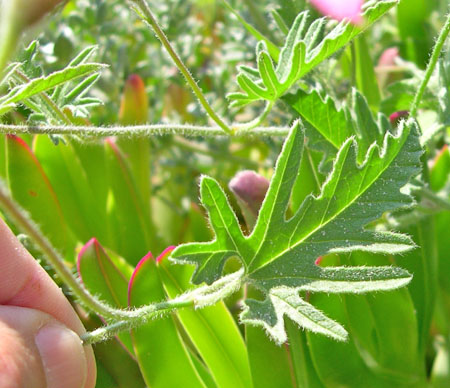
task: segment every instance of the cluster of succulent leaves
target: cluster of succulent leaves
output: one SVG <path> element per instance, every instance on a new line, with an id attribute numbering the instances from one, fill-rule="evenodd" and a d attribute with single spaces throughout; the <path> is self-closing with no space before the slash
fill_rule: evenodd
<path id="1" fill-rule="evenodd" d="M 0 175 L 7 183 L 12 196 L 30 215 L 70 265 L 76 266 L 84 286 L 113 306 L 127 308 L 170 299 L 201 283 L 211 284 L 238 268 L 242 288 L 234 297 L 196 311 L 188 309 L 119 335 L 118 340 L 96 345 L 100 387 L 184 386 L 195 387 L 337 387 L 423 387 L 428 377 L 426 366 L 433 362 L 431 379 L 436 388 L 448 386 L 448 318 L 450 301 L 449 258 L 447 246 L 450 155 L 447 149 L 433 153 L 449 141 L 445 132 L 450 123 L 449 56 L 444 54 L 422 101 L 422 115 L 397 124 L 387 118 L 393 111 L 407 109 L 423 76 L 421 50 L 430 50 L 432 42 L 426 38 L 403 49 L 405 78 L 389 84 L 387 97 L 379 94 L 364 31 L 398 4 L 393 0 L 367 2 L 364 13 L 366 23 L 361 27 L 320 17 L 302 0 L 252 2 L 201 1 L 154 3 L 160 22 L 221 113 L 227 113 L 226 91 L 232 89 L 232 64 L 256 61 L 257 68 L 239 64 L 236 78 L 240 91 L 229 94 L 230 120 L 238 113 L 255 113 L 252 102 L 276 103 L 270 124 L 286 120 L 292 124 L 280 152 L 279 139 L 193 141 L 170 137 L 150 139 L 95 139 L 25 135 L 0 137 Z M 87 125 L 116 121 L 122 82 L 130 72 L 140 72 L 148 86 L 152 122 L 165 117 L 207 123 L 176 75 L 166 76 L 171 64 L 144 23 L 130 24 L 130 13 L 123 1 L 69 2 L 61 23 L 56 17 L 40 40 L 29 44 L 1 77 L 0 118 L 3 122 Z M 272 179 L 254 226 L 245 225 L 234 200 L 222 188 L 241 167 L 259 169 Z M 322 85 L 323 75 L 339 61 L 343 67 L 352 41 L 357 70 L 354 88 L 338 92 L 336 79 Z M 429 24 L 429 12 L 409 19 L 404 4 L 397 9 L 399 31 L 405 42 Z M 435 159 L 431 169 L 429 190 L 419 178 L 425 146 Z M 381 41 L 388 45 L 396 37 L 381 23 Z M 200 199 L 210 226 L 197 202 L 196 178 L 200 175 Z M 102 324 L 99 318 L 84 318 L 89 330 Z M 267 5 L 272 5 L 270 24 L 260 12 Z M 255 58 L 248 51 L 254 37 L 258 40 Z M 159 252 L 176 243 L 155 260 L 147 251 Z M 442 335 L 430 343 L 431 326 Z M 402 1 L 415 8 L 421 1 Z M 394 254 L 400 254 L 400 267 L 395 265 Z M 339 97 L 346 93 L 350 96 L 346 103 Z M 443 6 L 436 0 L 434 11 Z"/>

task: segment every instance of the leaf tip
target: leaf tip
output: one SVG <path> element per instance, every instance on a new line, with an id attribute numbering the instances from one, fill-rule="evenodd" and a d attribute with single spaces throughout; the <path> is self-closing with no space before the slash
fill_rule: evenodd
<path id="1" fill-rule="evenodd" d="M 169 257 L 172 252 L 176 249 L 176 246 L 170 246 L 166 248 L 165 248 L 161 254 L 156 258 L 156 262 L 159 263 L 164 260 L 164 259 Z"/>
<path id="2" fill-rule="evenodd" d="M 131 294 L 134 282 L 136 277 L 138 273 L 149 260 L 153 260 L 153 256 L 151 252 L 148 252 L 138 263 L 135 268 L 129 281 L 128 286 L 127 295 L 128 301 L 128 305 L 132 304 L 131 303 Z"/>

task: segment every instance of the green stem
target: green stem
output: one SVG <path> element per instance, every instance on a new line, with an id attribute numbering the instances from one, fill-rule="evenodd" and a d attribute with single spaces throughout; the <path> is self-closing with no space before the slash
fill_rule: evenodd
<path id="1" fill-rule="evenodd" d="M 131 329 L 137 327 L 146 323 L 153 318 L 158 318 L 178 309 L 186 307 L 201 308 L 215 304 L 231 295 L 241 288 L 244 280 L 244 269 L 242 268 L 238 271 L 224 276 L 210 285 L 206 285 L 190 290 L 174 299 L 145 306 L 135 310 L 128 312 L 129 316 L 128 319 L 114 322 L 109 325 L 85 334 L 81 337 L 85 344 L 93 343 L 106 340 L 122 331 Z"/>
<path id="2" fill-rule="evenodd" d="M 98 300 L 86 290 L 72 274 L 70 270 L 65 264 L 63 260 L 48 240 L 42 234 L 37 226 L 33 223 L 22 209 L 10 197 L 2 181 L 0 179 L 0 205 L 8 214 L 20 229 L 32 239 L 42 252 L 55 271 L 65 284 L 69 286 L 84 305 L 91 310 L 96 312 L 106 318 L 115 319 L 123 319 L 128 316 L 127 312 L 112 308 Z"/>
<path id="3" fill-rule="evenodd" d="M 69 287 L 84 306 L 112 322 L 111 325 L 98 329 L 91 333 L 86 333 L 82 338 L 85 343 L 90 343 L 102 341 L 115 335 L 119 332 L 144 324 L 151 319 L 162 316 L 172 311 L 185 307 L 201 308 L 214 304 L 235 292 L 241 287 L 244 274 L 243 270 L 225 276 L 208 286 L 203 286 L 189 291 L 171 300 L 151 304 L 132 310 L 117 309 L 109 306 L 99 300 L 86 289 L 81 284 L 74 276 L 56 250 L 39 229 L 29 218 L 27 214 L 12 200 L 1 179 L 0 180 L 0 206 L 11 218 L 22 231 L 30 237 L 42 252 L 49 263 L 64 283 Z"/>
<path id="4" fill-rule="evenodd" d="M 238 134 L 243 132 L 247 132 L 251 130 L 260 126 L 267 117 L 271 111 L 274 105 L 275 101 L 268 101 L 263 111 L 260 116 L 249 122 L 241 124 L 236 124 L 235 127 L 235 134 Z"/>
<path id="5" fill-rule="evenodd" d="M 253 19 L 255 24 L 260 31 L 275 43 L 279 44 L 276 39 L 270 28 L 268 28 L 268 23 L 264 16 L 261 12 L 259 7 L 255 4 L 253 0 L 244 0 L 245 5 L 246 4 L 250 14 Z"/>
<path id="6" fill-rule="evenodd" d="M 350 44 L 351 56 L 351 85 L 355 88 L 357 87 L 356 82 L 356 72 L 357 58 L 355 44 L 353 40 Z"/>
<path id="7" fill-rule="evenodd" d="M 428 83 L 433 73 L 439 58 L 445 42 L 447 37 L 450 32 L 450 14 L 448 14 L 445 24 L 441 30 L 435 45 L 423 79 L 415 96 L 410 109 L 410 117 L 416 117 L 417 113 L 420 102 L 426 89 Z"/>
<path id="8" fill-rule="evenodd" d="M 67 124 L 68 125 L 73 124 L 73 123 L 67 116 L 57 105 L 45 92 L 41 92 L 38 96 L 43 100 L 44 104 L 48 106 L 54 113 L 56 118 L 62 122 L 63 124 Z M 26 83 L 31 82 L 31 80 L 24 74 L 20 71 L 15 69 L 15 73 L 18 78 L 22 81 Z"/>
<path id="9" fill-rule="evenodd" d="M 114 336 L 123 331 L 127 331 L 145 324 L 156 317 L 161 318 L 173 311 L 186 307 L 195 307 L 195 300 L 183 300 L 179 301 L 175 300 L 170 301 L 163 302 L 152 305 L 146 306 L 146 310 L 140 310 L 140 314 L 132 319 L 119 321 L 86 333 L 81 336 L 82 342 L 86 345 L 104 341 Z"/>
<path id="10" fill-rule="evenodd" d="M 12 125 L 0 124 L 0 134 L 44 134 L 75 135 L 81 137 L 94 137 L 98 138 L 102 137 L 115 136 L 131 138 L 144 136 L 179 135 L 190 137 L 200 136 L 205 137 L 210 137 L 225 136 L 224 131 L 219 127 L 198 126 L 190 125 L 169 124 L 167 125 L 163 124 L 132 126 L 113 126 L 109 127 L 75 126 L 53 125 L 40 126 Z M 238 130 L 234 137 L 239 137 L 286 136 L 289 132 L 289 127 L 262 127 L 249 130 Z"/>
<path id="11" fill-rule="evenodd" d="M 179 147 L 184 149 L 198 154 L 202 154 L 218 160 L 222 160 L 239 164 L 246 167 L 246 168 L 257 169 L 262 166 L 259 163 L 245 158 L 242 158 L 232 154 L 209 149 L 204 147 L 197 143 L 191 142 L 183 138 L 178 137 L 173 139 L 173 143 Z"/>
<path id="12" fill-rule="evenodd" d="M 131 2 L 136 4 L 137 9 L 135 9 L 139 15 L 139 9 L 142 13 L 142 17 L 151 27 L 167 51 L 177 67 L 184 77 L 201 104 L 214 122 L 226 133 L 230 135 L 234 133 L 232 130 L 214 111 L 207 100 L 202 91 L 191 74 L 189 70 L 174 49 L 164 32 L 159 25 L 149 7 L 146 0 L 128 0 Z"/>

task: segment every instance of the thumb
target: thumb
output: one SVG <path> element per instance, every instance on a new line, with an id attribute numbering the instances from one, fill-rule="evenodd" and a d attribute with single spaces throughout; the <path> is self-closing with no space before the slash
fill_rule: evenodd
<path id="1" fill-rule="evenodd" d="M 88 374 L 88 363 L 85 350 L 77 334 L 49 315 L 34 309 L 12 306 L 0 306 L 0 374 L 0 387 L 7 388 L 31 387 L 40 388 L 85 388 Z"/>

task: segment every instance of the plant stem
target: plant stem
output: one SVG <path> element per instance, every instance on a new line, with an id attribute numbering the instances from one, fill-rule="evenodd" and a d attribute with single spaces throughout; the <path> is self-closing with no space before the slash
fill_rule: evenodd
<path id="1" fill-rule="evenodd" d="M 142 307 L 135 310 L 128 311 L 128 318 L 124 320 L 114 322 L 109 325 L 85 334 L 81 337 L 85 344 L 89 344 L 105 340 L 114 336 L 119 332 L 137 327 L 146 323 L 153 318 L 165 316 L 166 314 L 184 307 L 203 308 L 207 306 L 213 305 L 231 295 L 242 287 L 244 276 L 244 270 L 242 267 L 239 271 L 223 276 L 210 285 L 201 286 L 197 288 L 190 290 L 174 299 L 153 304 Z"/>
<path id="2" fill-rule="evenodd" d="M 0 204 L 20 229 L 32 239 L 42 252 L 55 271 L 65 284 L 69 286 L 82 303 L 88 308 L 107 318 L 114 319 L 123 319 L 128 316 L 127 312 L 111 308 L 97 299 L 86 290 L 72 274 L 70 270 L 65 264 L 63 260 L 48 240 L 43 235 L 37 226 L 33 223 L 22 209 L 10 197 L 2 181 L 0 179 Z"/>
<path id="3" fill-rule="evenodd" d="M 113 136 L 132 138 L 145 136 L 180 135 L 188 137 L 202 136 L 203 137 L 214 137 L 226 135 L 220 127 L 214 126 L 213 127 L 175 124 L 163 124 L 132 126 L 119 126 L 103 127 L 81 126 L 48 125 L 42 126 L 12 125 L 0 124 L 0 134 L 44 134 L 75 135 L 81 137 L 93 137 L 97 138 Z M 289 132 L 289 127 L 261 127 L 250 130 L 237 130 L 234 137 L 286 136 Z M 239 128 L 239 124 L 235 127 Z"/>
<path id="4" fill-rule="evenodd" d="M 351 56 L 351 83 L 352 87 L 356 88 L 357 87 L 356 82 L 356 65 L 357 61 L 356 50 L 354 41 L 353 40 L 350 44 Z"/>
<path id="5" fill-rule="evenodd" d="M 137 7 L 142 13 L 143 18 L 151 27 L 165 48 L 177 67 L 184 77 L 201 104 L 214 122 L 226 133 L 231 135 L 233 131 L 214 111 L 207 100 L 202 91 L 191 74 L 189 70 L 176 52 L 164 32 L 159 25 L 152 13 L 148 5 L 146 0 L 128 0 L 132 3 L 135 3 Z"/>
<path id="6" fill-rule="evenodd" d="M 267 117 L 271 111 L 274 105 L 275 101 L 268 101 L 263 111 L 259 117 L 257 117 L 253 120 L 246 123 L 238 124 L 235 125 L 235 131 L 234 133 L 235 135 L 243 132 L 247 132 L 255 128 L 260 126 Z"/>
<path id="7" fill-rule="evenodd" d="M 445 42 L 447 37 L 450 32 L 450 13 L 448 14 L 446 22 L 441 30 L 435 45 L 423 79 L 415 96 L 410 109 L 410 117 L 416 117 L 417 113 L 420 102 L 426 89 L 428 83 L 433 73 L 439 58 Z"/>
<path id="8" fill-rule="evenodd" d="M 173 138 L 173 143 L 179 147 L 189 151 L 208 156 L 214 159 L 222 160 L 231 162 L 239 164 L 246 167 L 246 168 L 257 169 L 261 167 L 260 163 L 250 160 L 246 158 L 242 158 L 234 155 L 230 153 L 222 152 L 216 152 L 216 150 L 211 150 L 199 144 L 191 142 L 181 137 Z"/>
<path id="9" fill-rule="evenodd" d="M 151 304 L 132 310 L 118 309 L 111 307 L 99 300 L 86 289 L 81 284 L 73 275 L 56 250 L 39 229 L 29 218 L 27 214 L 11 198 L 2 180 L 0 178 L 0 205 L 22 231 L 28 235 L 40 249 L 49 263 L 61 279 L 73 292 L 84 306 L 111 322 L 111 325 L 98 329 L 91 333 L 86 333 L 82 338 L 85 343 L 91 343 L 101 341 L 111 337 L 122 331 L 144 324 L 153 318 L 162 316 L 172 311 L 185 307 L 193 307 L 200 308 L 214 304 L 230 295 L 240 288 L 244 274 L 243 270 L 225 276 L 208 286 L 203 286 L 189 291 L 171 300 Z"/>
<path id="10" fill-rule="evenodd" d="M 38 95 L 43 101 L 54 113 L 56 118 L 62 122 L 63 124 L 67 124 L 68 125 L 73 124 L 72 122 L 67 116 L 57 105 L 45 92 L 43 92 L 38 94 Z M 15 73 L 18 78 L 24 82 L 27 83 L 31 81 L 27 76 L 20 71 L 15 69 Z"/>
<path id="11" fill-rule="evenodd" d="M 162 317 L 175 310 L 186 307 L 195 307 L 195 300 L 172 300 L 168 301 L 146 306 L 145 310 L 141 309 L 139 310 L 140 314 L 131 319 L 115 322 L 107 326 L 99 328 L 91 332 L 87 332 L 81 336 L 82 342 L 86 345 L 104 341 L 114 336 L 123 331 L 129 330 L 140 326 L 146 323 L 156 317 Z"/>

